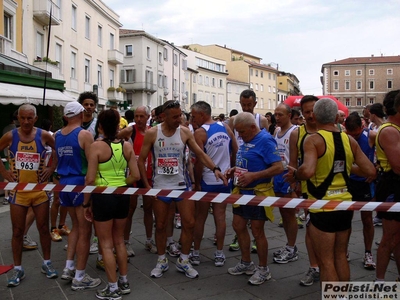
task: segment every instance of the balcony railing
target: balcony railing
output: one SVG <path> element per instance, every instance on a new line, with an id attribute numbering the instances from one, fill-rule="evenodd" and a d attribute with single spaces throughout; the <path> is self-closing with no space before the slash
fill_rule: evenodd
<path id="1" fill-rule="evenodd" d="M 126 83 L 121 83 L 121 86 L 127 90 L 132 91 L 141 91 L 152 94 L 156 92 L 157 90 L 157 85 L 155 84 L 144 82 L 134 82 L 130 83 L 124 82 Z"/>
<path id="2" fill-rule="evenodd" d="M 33 1 L 33 17 L 43 25 L 48 25 L 50 20 L 50 8 L 51 10 L 51 25 L 59 25 L 61 21 L 60 18 L 60 9 L 56 4 L 49 0 L 37 0 Z"/>
<path id="3" fill-rule="evenodd" d="M 108 50 L 108 62 L 111 64 L 123 64 L 124 60 L 124 56 L 123 53 L 115 49 L 113 50 Z"/>

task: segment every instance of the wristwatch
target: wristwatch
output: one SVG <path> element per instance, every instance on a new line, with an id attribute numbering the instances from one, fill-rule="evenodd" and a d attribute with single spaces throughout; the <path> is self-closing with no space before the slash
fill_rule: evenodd
<path id="1" fill-rule="evenodd" d="M 85 208 L 87 208 L 91 206 L 91 202 L 90 202 L 86 204 L 82 203 L 82 207 Z"/>
<path id="2" fill-rule="evenodd" d="M 219 171 L 222 172 L 219 166 L 217 165 L 213 168 L 212 172 L 213 171 L 214 174 L 217 169 Z"/>

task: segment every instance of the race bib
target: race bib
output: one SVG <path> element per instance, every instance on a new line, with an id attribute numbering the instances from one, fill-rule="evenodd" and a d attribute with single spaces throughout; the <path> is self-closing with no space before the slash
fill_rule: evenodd
<path id="1" fill-rule="evenodd" d="M 246 173 L 247 171 L 248 173 L 248 170 L 240 167 L 235 167 L 234 178 L 234 185 L 237 185 L 238 183 L 238 179 L 241 175 L 242 174 Z"/>
<path id="2" fill-rule="evenodd" d="M 175 175 L 179 173 L 178 163 L 178 159 L 176 158 L 158 158 L 157 161 L 157 166 L 158 174 L 163 175 Z"/>
<path id="3" fill-rule="evenodd" d="M 336 173 L 340 173 L 344 171 L 345 169 L 345 162 L 342 160 L 334 161 L 334 165 L 333 172 Z"/>
<path id="4" fill-rule="evenodd" d="M 21 170 L 37 171 L 39 169 L 40 163 L 40 155 L 41 154 L 37 153 L 17 152 L 15 158 L 15 163 L 16 169 Z"/>

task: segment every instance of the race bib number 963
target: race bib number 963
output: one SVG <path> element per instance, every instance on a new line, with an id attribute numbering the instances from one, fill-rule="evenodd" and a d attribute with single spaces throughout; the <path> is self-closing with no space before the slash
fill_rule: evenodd
<path id="1" fill-rule="evenodd" d="M 37 153 L 17 152 L 16 155 L 15 159 L 15 163 L 16 169 L 21 170 L 37 171 L 39 169 L 40 163 L 40 155 L 41 154 Z"/>

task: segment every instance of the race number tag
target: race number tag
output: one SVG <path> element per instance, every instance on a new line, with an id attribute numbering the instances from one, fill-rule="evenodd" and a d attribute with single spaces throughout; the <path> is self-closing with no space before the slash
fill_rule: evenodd
<path id="1" fill-rule="evenodd" d="M 333 168 L 334 173 L 340 173 L 344 171 L 345 169 L 345 162 L 342 160 L 338 161 L 334 161 L 334 170 Z"/>
<path id="2" fill-rule="evenodd" d="M 249 171 L 248 170 L 240 167 L 235 167 L 234 178 L 234 185 L 237 185 L 238 183 L 238 179 L 240 176 L 240 175 L 245 173 Z"/>
<path id="3" fill-rule="evenodd" d="M 179 170 L 178 169 L 178 159 L 176 158 L 158 158 L 157 163 L 158 174 L 163 175 L 174 175 L 178 174 Z"/>
<path id="4" fill-rule="evenodd" d="M 17 152 L 16 155 L 15 159 L 15 163 L 16 169 L 21 170 L 37 171 L 39 169 L 40 163 L 40 155 L 39 153 L 35 153 Z"/>

